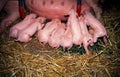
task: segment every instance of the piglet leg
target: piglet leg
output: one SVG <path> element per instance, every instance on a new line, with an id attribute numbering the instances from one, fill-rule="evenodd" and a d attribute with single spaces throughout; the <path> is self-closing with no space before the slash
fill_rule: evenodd
<path id="1" fill-rule="evenodd" d="M 15 38 L 19 37 L 18 36 L 18 32 L 23 29 L 30 25 L 33 21 L 34 23 L 35 17 L 36 19 L 36 14 L 32 14 L 28 15 L 24 18 L 25 19 L 15 25 L 11 28 L 10 27 L 10 31 L 9 36 Z"/>
<path id="2" fill-rule="evenodd" d="M 87 23 L 87 25 L 89 25 L 94 29 L 93 38 L 94 42 L 97 42 L 97 39 L 100 37 L 106 37 L 107 35 L 105 27 L 93 16 L 90 12 L 86 12 L 84 16 L 85 19 Z"/>
<path id="3" fill-rule="evenodd" d="M 37 30 L 42 28 L 43 26 L 43 24 L 41 23 L 45 22 L 42 20 L 45 20 L 41 17 L 38 18 L 34 20 L 36 21 L 34 22 L 28 26 L 24 29 L 19 31 L 17 40 L 21 42 L 28 42 L 33 38 L 31 38 L 35 33 Z M 42 21 L 42 22 L 41 22 L 41 21 Z"/>
<path id="4" fill-rule="evenodd" d="M 83 16 L 81 16 L 80 18 L 79 16 L 79 21 L 82 32 L 83 37 L 82 41 L 83 39 L 83 45 L 85 49 L 86 53 L 86 54 L 90 55 L 89 54 L 88 46 L 90 45 L 93 45 L 93 40 L 92 35 L 88 32 L 87 25 Z"/>
<path id="5" fill-rule="evenodd" d="M 70 23 L 71 27 L 71 31 L 73 35 L 73 43 L 76 45 L 80 45 L 81 47 L 82 42 L 82 38 L 83 36 L 82 35 L 80 26 L 79 21 L 77 17 L 76 11 L 72 9 L 71 9 L 70 13 L 69 11 L 70 16 L 68 20 L 68 26 Z"/>
<path id="6" fill-rule="evenodd" d="M 60 45 L 64 47 L 62 48 L 67 48 L 68 50 L 72 47 L 73 43 L 73 37 L 72 32 L 71 25 L 68 25 L 69 22 L 67 22 L 67 26 L 65 31 L 61 39 L 61 44 Z"/>
<path id="7" fill-rule="evenodd" d="M 7 17 L 3 19 L 1 23 L 0 24 L 0 32 L 4 31 L 4 28 L 5 30 L 7 26 L 8 26 L 18 18 L 19 18 L 18 4 L 18 1 L 16 0 L 17 1 L 13 0 L 9 0 L 8 2 L 7 0 L 7 3 L 4 8 L 7 13 Z"/>

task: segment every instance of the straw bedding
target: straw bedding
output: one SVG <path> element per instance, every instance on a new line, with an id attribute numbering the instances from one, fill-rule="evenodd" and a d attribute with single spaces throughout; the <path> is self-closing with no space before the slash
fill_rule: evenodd
<path id="1" fill-rule="evenodd" d="M 7 29 L 1 34 L 0 39 L 0 77 L 120 77 L 120 39 L 120 10 L 117 10 L 113 8 L 112 10 L 106 11 L 103 13 L 102 17 L 109 36 L 108 43 L 108 45 L 104 45 L 103 41 L 99 39 L 99 40 L 96 45 L 92 46 L 94 47 L 89 47 L 90 52 L 91 50 L 91 55 L 87 56 L 89 55 L 84 54 L 84 50 L 81 48 L 74 47 L 69 51 L 67 51 L 61 48 L 57 49 L 52 49 L 54 48 L 49 47 L 49 45 L 43 46 L 39 43 L 37 38 L 35 37 L 36 35 L 32 38 L 34 39 L 28 43 L 22 43 L 14 41 L 14 39 L 8 37 L 9 29 L 10 28 Z M 17 22 L 16 20 L 11 26 Z M 0 13 L 2 14 L 1 17 L 2 18 L 4 14 Z"/>

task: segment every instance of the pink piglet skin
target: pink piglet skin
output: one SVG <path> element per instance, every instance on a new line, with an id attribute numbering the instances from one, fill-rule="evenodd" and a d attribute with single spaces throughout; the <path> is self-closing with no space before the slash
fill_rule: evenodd
<path id="1" fill-rule="evenodd" d="M 53 19 L 53 20 L 47 23 L 44 28 L 38 31 L 37 35 L 39 42 L 44 43 L 42 44 L 46 44 L 48 41 L 50 37 L 50 36 L 52 33 L 57 27 L 57 22 L 61 22 L 60 21 L 59 19 Z"/>
<path id="2" fill-rule="evenodd" d="M 38 18 L 36 19 L 35 20 L 35 21 L 24 29 L 19 31 L 17 40 L 21 42 L 28 42 L 33 38 L 31 38 L 38 30 L 42 28 L 44 24 L 41 24 L 45 21 L 42 21 L 42 18 Z M 40 21 L 41 21 L 41 22 L 40 23 Z"/>
<path id="3" fill-rule="evenodd" d="M 94 41 L 93 43 L 93 38 L 91 34 L 88 32 L 87 25 L 85 21 L 85 19 L 82 15 L 80 18 L 79 16 L 79 21 L 82 32 L 83 37 L 82 42 L 83 40 L 83 45 L 85 49 L 87 55 L 88 54 L 89 56 L 89 52 L 88 47 L 89 45 L 93 45 Z"/>
<path id="4" fill-rule="evenodd" d="M 61 47 L 62 45 L 64 49 L 65 48 L 70 49 L 72 47 L 73 43 L 73 38 L 72 31 L 70 30 L 72 30 L 70 25 L 67 25 L 67 26 L 62 38 L 61 39 Z"/>
<path id="5" fill-rule="evenodd" d="M 25 20 L 23 20 L 19 23 L 18 23 L 12 27 L 11 26 L 9 36 L 15 38 L 19 37 L 18 36 L 18 32 L 21 30 L 22 30 L 28 26 L 33 22 L 34 22 L 35 18 L 36 18 L 36 14 L 29 14 L 31 15 L 27 15 L 24 19 Z"/>
<path id="6" fill-rule="evenodd" d="M 61 42 L 61 38 L 62 38 L 65 31 L 65 24 L 63 23 L 58 23 L 58 26 L 52 33 L 49 40 L 49 45 L 55 48 L 58 48 L 59 47 Z"/>
<path id="7" fill-rule="evenodd" d="M 81 46 L 82 42 L 82 36 L 83 38 L 81 28 L 79 22 L 76 11 L 72 9 L 71 8 L 70 15 L 70 16 L 68 20 L 68 24 L 66 25 L 71 26 L 71 31 L 73 36 L 72 40 L 73 38 L 73 42 L 76 46 L 77 45 Z"/>
<path id="8" fill-rule="evenodd" d="M 84 17 L 86 21 L 87 25 L 91 25 L 89 26 L 94 29 L 93 38 L 94 42 L 97 42 L 97 40 L 100 36 L 101 37 L 107 36 L 107 33 L 105 28 L 103 24 L 101 23 L 100 22 L 100 21 L 95 18 L 90 12 L 86 12 L 86 15 L 85 13 Z M 93 22 L 94 22 L 94 23 L 93 24 Z"/>

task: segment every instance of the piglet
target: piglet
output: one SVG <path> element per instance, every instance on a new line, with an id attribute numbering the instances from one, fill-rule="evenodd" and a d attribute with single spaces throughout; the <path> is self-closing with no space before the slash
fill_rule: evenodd
<path id="1" fill-rule="evenodd" d="M 93 37 L 93 41 L 96 42 L 98 41 L 96 40 L 100 37 L 106 37 L 107 35 L 107 33 L 105 27 L 104 28 L 103 24 L 100 23 L 90 12 L 86 12 L 86 15 L 85 13 L 84 17 L 88 26 L 89 24 L 91 28 L 92 27 L 94 30 Z M 106 43 L 106 39 L 104 39 L 105 44 Z"/>
<path id="2" fill-rule="evenodd" d="M 80 45 L 81 47 L 82 42 L 82 38 L 83 36 L 82 35 L 80 26 L 79 21 L 77 17 L 76 11 L 72 9 L 71 9 L 70 13 L 69 11 L 70 16 L 68 20 L 68 25 L 71 25 L 71 31 L 73 35 L 73 43 L 76 45 Z"/>
<path id="3" fill-rule="evenodd" d="M 56 29 L 58 25 L 56 24 L 60 23 L 60 20 L 58 19 L 53 19 L 53 20 L 47 23 L 44 28 L 38 31 L 37 35 L 39 42 L 42 42 L 40 43 L 46 44 L 48 41 L 50 37 L 50 36 L 55 29 Z"/>
<path id="4" fill-rule="evenodd" d="M 63 48 L 67 48 L 68 50 L 72 47 L 73 43 L 73 38 L 71 26 L 72 25 L 67 25 L 66 29 L 61 39 L 61 43 L 60 44 Z M 68 24 L 68 22 L 66 23 Z"/>
<path id="5" fill-rule="evenodd" d="M 44 24 L 42 23 L 46 20 L 44 19 L 46 18 L 40 17 L 36 19 L 35 20 L 35 21 L 25 28 L 21 30 L 18 32 L 18 36 L 17 41 L 24 42 L 28 42 L 33 38 L 31 38 L 36 32 L 36 31 L 40 30 L 43 26 Z"/>
<path id="6" fill-rule="evenodd" d="M 82 31 L 83 38 L 82 38 L 84 49 L 85 47 L 86 54 L 90 55 L 89 54 L 89 51 L 87 47 L 90 45 L 93 45 L 93 40 L 92 35 L 88 32 L 87 25 L 83 16 L 80 16 L 79 19 L 80 26 Z"/>
<path id="7" fill-rule="evenodd" d="M 15 25 L 11 28 L 10 27 L 10 32 L 9 36 L 15 38 L 19 37 L 18 36 L 18 32 L 23 29 L 30 25 L 33 21 L 34 22 L 35 19 L 37 15 L 35 14 L 30 14 L 28 15 L 24 18 L 25 19 Z"/>
<path id="8" fill-rule="evenodd" d="M 58 23 L 58 24 L 57 28 L 53 31 L 50 37 L 49 42 L 48 42 L 51 47 L 58 48 L 59 47 L 61 42 L 61 38 L 62 38 L 65 31 L 65 24 L 63 23 Z"/>

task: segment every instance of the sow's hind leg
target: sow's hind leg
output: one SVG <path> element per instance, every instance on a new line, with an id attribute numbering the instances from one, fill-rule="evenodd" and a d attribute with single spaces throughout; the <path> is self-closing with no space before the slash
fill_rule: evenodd
<path id="1" fill-rule="evenodd" d="M 18 3 L 18 1 L 16 0 L 11 0 L 7 2 L 3 9 L 7 12 L 7 16 L 0 22 L 0 33 L 4 31 L 8 26 L 18 18 L 19 18 L 19 11 L 18 6 L 19 8 Z"/>
<path id="2" fill-rule="evenodd" d="M 2 10 L 8 0 L 0 0 L 0 12 Z"/>

